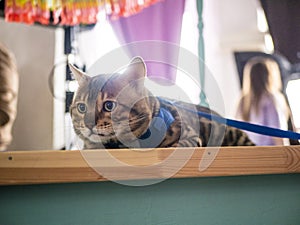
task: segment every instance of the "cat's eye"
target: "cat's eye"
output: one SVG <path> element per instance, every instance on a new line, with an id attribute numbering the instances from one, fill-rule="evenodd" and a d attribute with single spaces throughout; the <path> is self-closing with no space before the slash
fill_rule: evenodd
<path id="1" fill-rule="evenodd" d="M 110 112 L 114 110 L 116 106 L 116 102 L 110 101 L 106 101 L 105 103 L 104 101 L 103 109 L 108 112 Z"/>
<path id="2" fill-rule="evenodd" d="M 78 103 L 77 106 L 77 110 L 81 113 L 85 113 L 87 110 L 87 108 L 85 104 L 83 103 Z"/>

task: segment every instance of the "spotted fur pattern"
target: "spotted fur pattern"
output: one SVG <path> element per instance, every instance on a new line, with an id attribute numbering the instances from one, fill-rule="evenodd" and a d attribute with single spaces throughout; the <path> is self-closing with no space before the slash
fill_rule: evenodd
<path id="1" fill-rule="evenodd" d="M 183 102 L 172 103 L 169 101 L 162 101 L 158 98 L 154 97 L 144 86 L 144 79 L 146 72 L 145 64 L 141 58 L 135 57 L 131 62 L 123 74 L 98 75 L 94 77 L 90 77 L 70 64 L 71 70 L 78 82 L 79 86 L 70 109 L 75 132 L 84 142 L 84 147 L 89 149 L 102 148 L 125 148 L 154 147 L 174 147 L 221 146 L 254 145 L 245 133 L 240 130 L 217 123 L 187 111 L 183 108 L 210 113 L 214 113 L 210 109 L 203 107 Z M 141 138 L 149 129 L 151 122 L 159 113 L 161 107 L 167 109 L 172 115 L 174 120 L 163 135 L 159 143 L 151 143 L 143 146 Z M 155 135 L 152 130 L 151 135 Z"/>

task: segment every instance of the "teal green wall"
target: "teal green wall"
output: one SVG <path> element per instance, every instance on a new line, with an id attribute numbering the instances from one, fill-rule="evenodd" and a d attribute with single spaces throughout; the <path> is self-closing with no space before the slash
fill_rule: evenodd
<path id="1" fill-rule="evenodd" d="M 296 225 L 300 224 L 300 174 L 294 175 L 279 175 L 232 177 L 180 179 L 171 179 L 155 185 L 144 187 L 130 187 L 108 182 L 64 184 L 17 186 L 0 186 L 0 225 L 97 225 L 101 224 L 110 225 L 114 224 L 135 225 L 185 225 L 201 224 L 208 225 L 233 225 L 240 224 L 245 225 L 249 224 L 258 225 Z"/>

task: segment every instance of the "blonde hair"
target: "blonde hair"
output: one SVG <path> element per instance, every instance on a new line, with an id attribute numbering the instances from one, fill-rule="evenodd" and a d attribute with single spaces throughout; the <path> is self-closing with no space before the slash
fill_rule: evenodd
<path id="1" fill-rule="evenodd" d="M 16 117 L 17 106 L 18 84 L 19 83 L 17 67 L 15 58 L 13 54 L 10 50 L 0 43 L 0 103 L 0 151 L 5 150 L 10 143 L 12 139 L 12 128 L 14 121 Z"/>
<path id="2" fill-rule="evenodd" d="M 267 95 L 272 96 L 276 94 L 276 93 L 280 93 L 282 89 L 282 85 L 279 67 L 277 63 L 273 60 L 269 58 L 261 57 L 252 57 L 246 64 L 244 68 L 244 72 L 242 93 L 242 97 L 239 104 L 239 108 L 241 111 L 242 120 L 249 121 L 251 108 L 255 108 L 254 109 L 257 114 L 259 111 L 259 104 L 261 100 L 262 96 Z"/>
<path id="3" fill-rule="evenodd" d="M 16 61 L 14 56 L 13 53 L 8 50 L 4 45 L 0 43 L 0 68 L 1 74 L 7 74 L 7 76 L 12 73 L 17 73 Z"/>

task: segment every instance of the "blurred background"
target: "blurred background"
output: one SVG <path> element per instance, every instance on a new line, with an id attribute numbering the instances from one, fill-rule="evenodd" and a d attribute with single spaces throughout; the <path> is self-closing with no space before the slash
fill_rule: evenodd
<path id="1" fill-rule="evenodd" d="M 13 131 L 13 141 L 9 148 L 11 150 L 71 149 L 77 146 L 70 119 L 69 108 L 76 85 L 66 65 L 70 62 L 87 71 L 99 59 L 120 46 L 133 41 L 148 40 L 159 40 L 171 42 L 187 50 L 196 57 L 205 60 L 205 67 L 200 61 L 195 67 L 199 70 L 192 79 L 177 71 L 170 81 L 174 87 L 173 97 L 181 99 L 176 93 L 176 88 L 182 89 L 193 103 L 201 104 L 204 100 L 200 93 L 206 91 L 207 101 L 213 101 L 214 90 L 220 90 L 224 109 L 213 108 L 227 117 L 233 118 L 241 88 L 243 66 L 251 56 L 262 55 L 276 59 L 280 66 L 284 86 L 283 91 L 287 98 L 291 107 L 297 129 L 300 129 L 300 109 L 298 104 L 300 95 L 300 40 L 300 14 L 296 12 L 300 7 L 300 2 L 296 0 L 221 0 L 211 0 L 117 1 L 94 1 L 77 1 L 83 4 L 53 5 L 46 11 L 44 5 L 39 7 L 34 5 L 36 15 L 32 16 L 28 5 L 17 6 L 18 1 L 6 1 L 0 0 L 0 41 L 14 52 L 20 76 L 18 112 Z M 178 52 L 178 62 L 185 56 Z M 135 16 L 142 25 L 136 27 Z M 212 76 L 215 82 L 211 82 L 208 76 Z M 168 92 L 160 92 L 162 96 Z"/>

